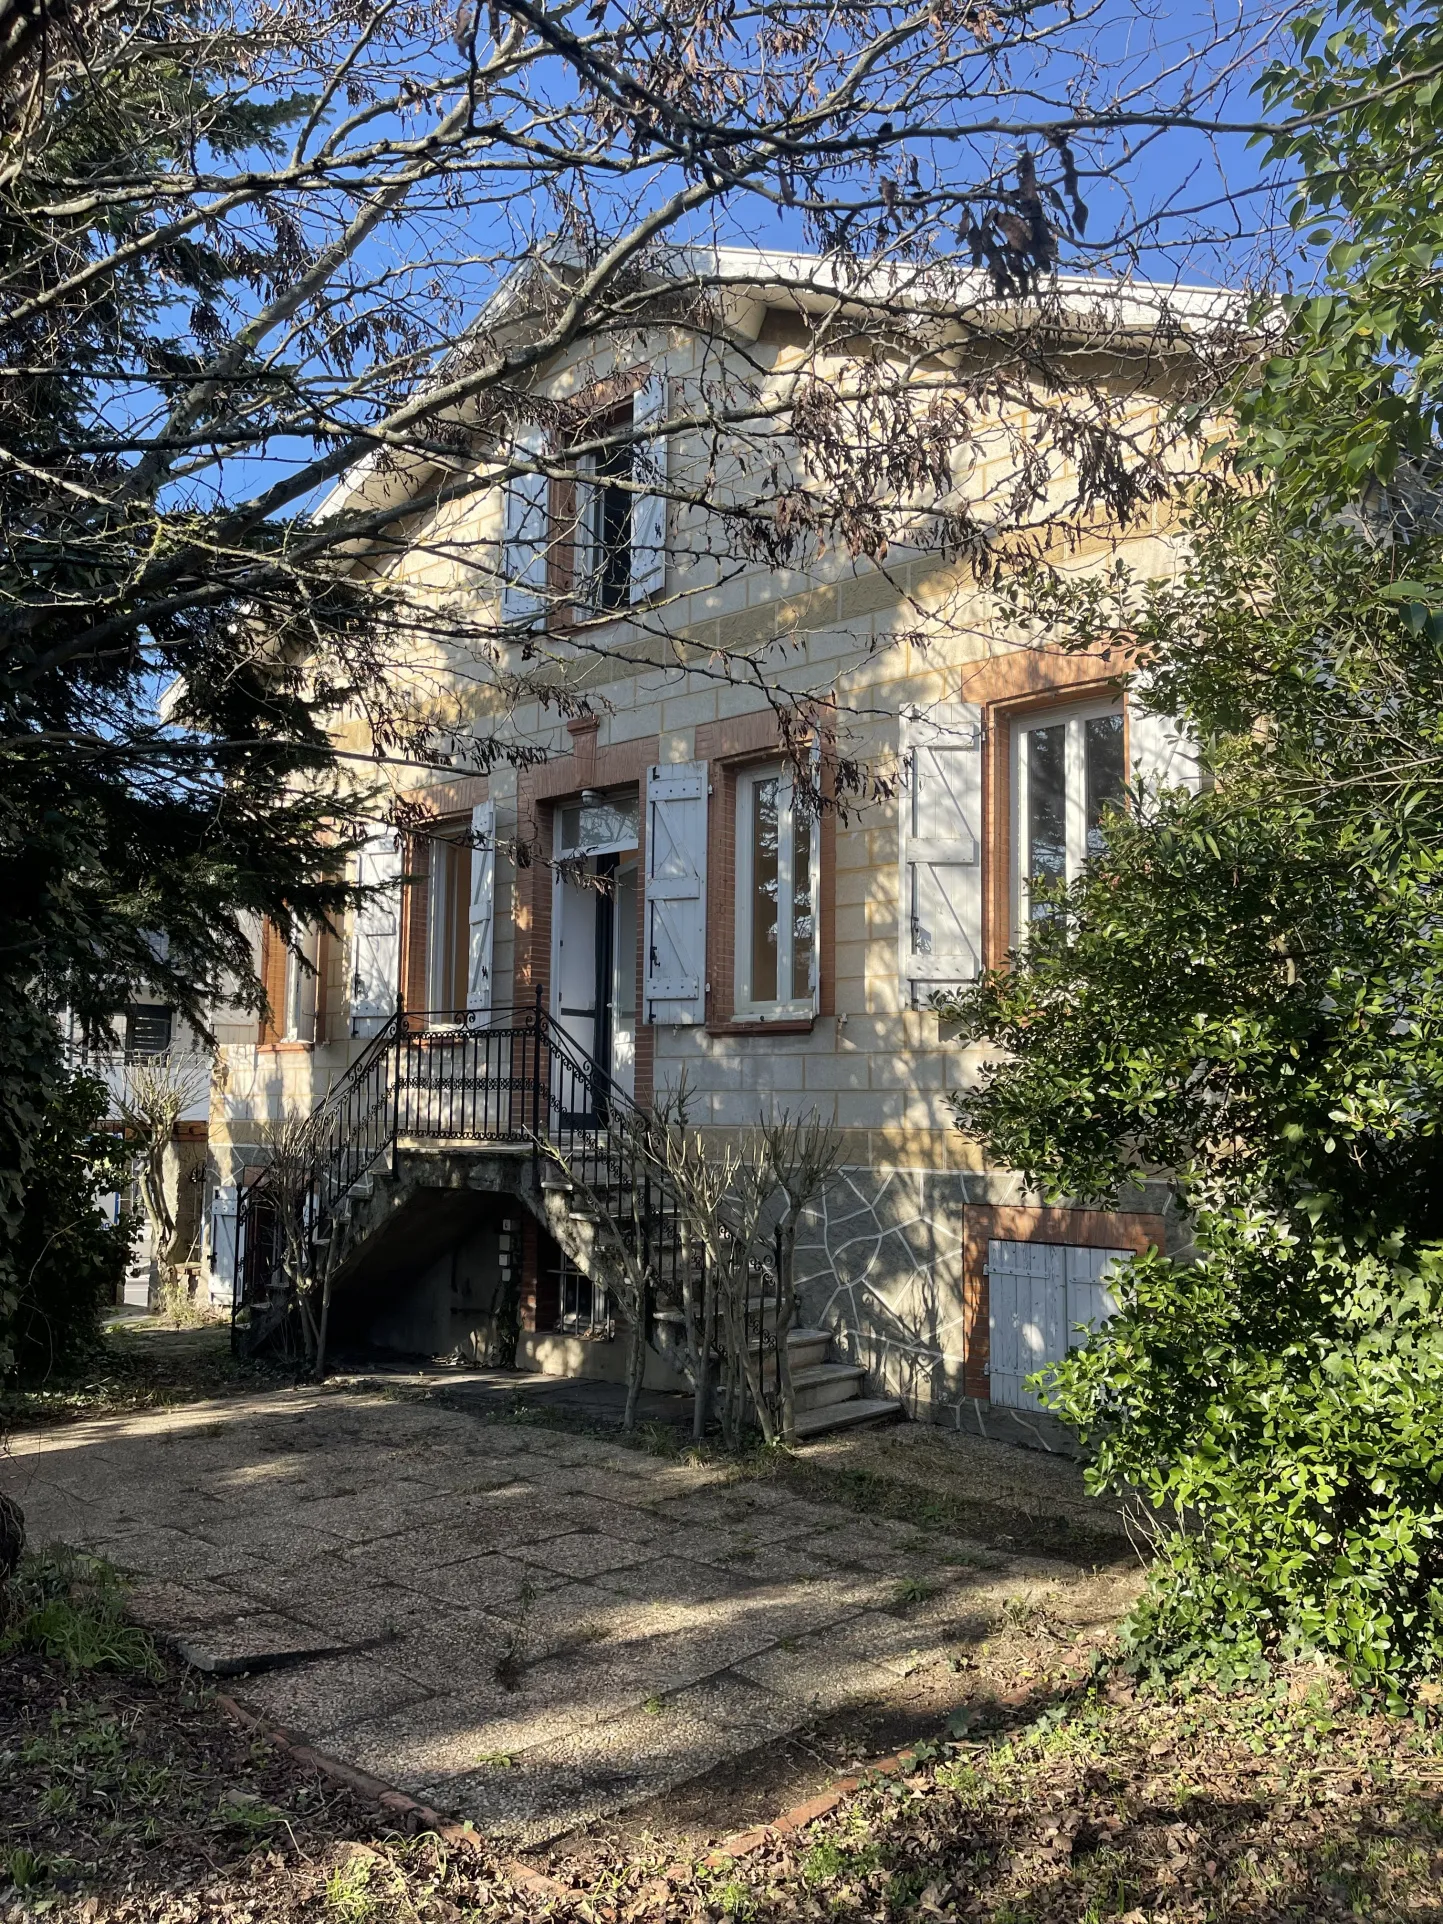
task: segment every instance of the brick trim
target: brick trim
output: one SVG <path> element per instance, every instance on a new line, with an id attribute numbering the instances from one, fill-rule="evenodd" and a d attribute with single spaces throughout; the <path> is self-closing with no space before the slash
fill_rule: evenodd
<path id="1" fill-rule="evenodd" d="M 963 1211 L 964 1313 L 965 1323 L 963 1389 L 966 1396 L 990 1402 L 990 1381 L 986 1371 L 990 1356 L 989 1320 L 990 1298 L 986 1267 L 988 1243 L 994 1239 L 1095 1247 L 1125 1247 L 1140 1255 L 1151 1247 L 1166 1248 L 1165 1219 L 1154 1214 L 1048 1207 L 967 1204 Z"/>
<path id="2" fill-rule="evenodd" d="M 488 776 L 466 776 L 450 781 L 431 784 L 407 791 L 404 797 L 406 805 L 438 819 L 450 815 L 469 815 L 472 809 L 489 798 L 490 783 Z"/>

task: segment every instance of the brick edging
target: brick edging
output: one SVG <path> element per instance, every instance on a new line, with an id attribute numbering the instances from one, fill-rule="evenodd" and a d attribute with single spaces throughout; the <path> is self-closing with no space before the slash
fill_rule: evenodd
<path id="1" fill-rule="evenodd" d="M 447 1847 L 483 1851 L 486 1842 L 470 1823 L 455 1823 L 386 1782 L 316 1748 L 301 1734 L 272 1724 L 230 1695 L 217 1691 L 215 1699 L 228 1716 L 287 1754 L 294 1762 L 351 1791 L 395 1817 L 399 1829 L 413 1835 L 422 1832 L 434 1833 Z M 518 1860 L 508 1860 L 500 1867 L 522 1895 L 542 1902 L 575 1895 L 570 1889 Z"/>
<path id="2" fill-rule="evenodd" d="M 401 1829 L 410 1834 L 432 1832 L 448 1845 L 482 1852 L 486 1841 L 470 1822 L 457 1824 L 378 1778 L 313 1747 L 301 1734 L 276 1726 L 225 1693 L 216 1692 L 216 1700 L 231 1718 L 259 1733 L 297 1763 L 350 1790 L 395 1816 Z M 769 1841 L 798 1831 L 830 1812 L 873 1779 L 899 1774 L 918 1761 L 917 1749 L 906 1748 L 865 1766 L 861 1771 L 836 1780 L 824 1790 L 780 1813 L 771 1821 L 728 1836 L 704 1855 L 700 1862 L 714 1869 L 762 1849 Z M 585 1893 L 537 1871 L 520 1859 L 503 1860 L 500 1868 L 524 1898 L 542 1902 L 585 1897 Z M 1018 1708 L 1032 1693 L 1025 1689 L 1001 1694 L 995 1701 L 1003 1708 Z M 678 1862 L 668 1867 L 663 1877 L 670 1884 L 686 1878 L 690 1867 Z"/>

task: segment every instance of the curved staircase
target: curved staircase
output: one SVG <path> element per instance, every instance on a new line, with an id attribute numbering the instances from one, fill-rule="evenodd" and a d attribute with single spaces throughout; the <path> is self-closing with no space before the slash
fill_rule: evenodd
<path id="1" fill-rule="evenodd" d="M 679 1202 L 637 1146 L 642 1113 L 542 1010 L 538 1003 L 519 1023 L 477 1017 L 430 1027 L 432 1018 L 396 1013 L 314 1112 L 305 1167 L 271 1165 L 241 1192 L 238 1209 L 233 1324 L 235 1346 L 252 1353 L 292 1337 L 297 1311 L 296 1277 L 313 1286 L 329 1275 L 333 1288 L 417 1197 L 453 1188 L 492 1190 L 521 1202 L 583 1273 L 614 1291 L 622 1252 L 645 1265 L 655 1306 L 647 1341 L 674 1368 L 685 1348 L 680 1337 L 696 1277 Z M 785 1333 L 797 1438 L 901 1415 L 898 1399 L 866 1397 L 863 1366 L 830 1359 L 832 1336 L 825 1328 L 793 1328 Z M 747 1306 L 747 1341 L 773 1360 L 761 1371 L 764 1387 L 776 1384 L 777 1299 L 769 1271 Z"/>

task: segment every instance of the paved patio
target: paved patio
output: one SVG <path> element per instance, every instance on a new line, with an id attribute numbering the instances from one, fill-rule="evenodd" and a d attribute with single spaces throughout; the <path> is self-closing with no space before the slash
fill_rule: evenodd
<path id="1" fill-rule="evenodd" d="M 0 1466 L 0 1485 L 25 1506 L 31 1544 L 60 1540 L 101 1554 L 133 1574 L 133 1612 L 265 1715 L 416 1796 L 519 1845 L 533 1844 L 657 1794 L 856 1699 L 884 1693 L 901 1676 L 984 1632 L 1001 1598 L 1046 1590 L 1057 1567 L 1021 1558 L 979 1569 L 975 1546 L 801 1498 L 766 1481 L 733 1483 L 722 1468 L 665 1460 L 611 1443 L 372 1393 L 280 1392 L 16 1436 Z"/>

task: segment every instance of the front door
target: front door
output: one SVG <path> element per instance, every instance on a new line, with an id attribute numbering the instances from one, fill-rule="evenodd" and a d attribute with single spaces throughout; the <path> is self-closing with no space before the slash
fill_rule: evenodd
<path id="1" fill-rule="evenodd" d="M 555 872 L 553 905 L 552 1016 L 577 1051 L 596 1065 L 597 1073 L 587 1082 L 558 1065 L 555 1098 L 564 1116 L 576 1123 L 597 1120 L 597 1094 L 610 1086 L 634 1094 L 637 1008 L 638 872 L 634 848 L 634 809 L 627 813 L 611 805 L 617 841 L 630 840 L 632 845 L 589 853 L 558 836 L 560 861 Z"/>

